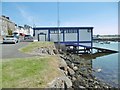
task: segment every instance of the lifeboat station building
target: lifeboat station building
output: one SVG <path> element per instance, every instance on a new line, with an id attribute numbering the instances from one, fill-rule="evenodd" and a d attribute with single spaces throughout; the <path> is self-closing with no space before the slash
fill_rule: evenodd
<path id="1" fill-rule="evenodd" d="M 59 42 L 61 44 L 70 45 L 74 45 L 84 47 L 88 47 L 92 48 L 93 32 L 93 27 L 35 27 L 34 29 L 33 27 L 34 33 L 34 35 L 33 35 L 35 38 L 35 40 L 42 41 L 51 41 L 57 43 Z"/>

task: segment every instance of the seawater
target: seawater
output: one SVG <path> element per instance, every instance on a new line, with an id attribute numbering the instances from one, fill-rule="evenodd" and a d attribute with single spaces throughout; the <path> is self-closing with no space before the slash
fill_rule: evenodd
<path id="1" fill-rule="evenodd" d="M 109 84 L 114 87 L 118 87 L 118 54 L 120 53 L 112 53 L 114 54 L 104 55 L 106 56 L 97 57 L 96 59 L 92 59 L 92 67 L 94 70 L 101 69 L 101 71 L 99 72 L 94 72 L 94 74 L 96 77 L 104 82 Z M 118 46 L 120 43 L 119 41 L 119 43 L 117 42 L 111 42 L 110 44 L 106 44 L 94 43 L 93 45 L 97 47 L 108 48 L 106 49 L 114 50 L 118 51 Z"/>

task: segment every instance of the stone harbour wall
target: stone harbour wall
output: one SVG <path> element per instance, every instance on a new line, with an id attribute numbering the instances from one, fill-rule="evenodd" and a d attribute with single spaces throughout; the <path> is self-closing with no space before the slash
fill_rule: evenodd
<path id="1" fill-rule="evenodd" d="M 63 74 L 59 77 L 56 77 L 54 80 L 49 83 L 48 84 L 48 88 L 62 88 L 66 89 L 64 88 L 74 89 L 79 88 L 83 89 L 90 88 L 94 88 L 98 89 L 100 88 L 102 90 L 111 89 L 111 90 L 114 88 L 109 85 L 101 81 L 93 75 L 93 72 L 96 72 L 96 70 L 93 70 L 92 67 L 92 62 L 91 60 L 87 60 L 83 58 L 82 58 L 78 55 L 73 54 L 69 53 L 66 52 L 61 50 L 61 51 L 57 52 L 59 51 L 54 47 L 40 47 L 42 48 L 37 48 L 32 52 L 31 53 L 31 54 L 39 56 L 40 55 L 57 55 L 59 58 L 59 71 Z"/>
<path id="2" fill-rule="evenodd" d="M 63 51 L 60 55 L 60 58 L 66 62 L 67 66 L 63 67 L 63 66 L 59 68 L 63 70 L 66 76 L 67 77 L 71 80 L 72 84 L 72 87 L 70 87 L 74 89 L 77 88 L 83 88 L 81 89 L 90 88 L 94 88 L 99 89 L 99 88 L 103 90 L 110 89 L 112 90 L 114 88 L 109 85 L 101 81 L 95 77 L 92 73 L 96 71 L 92 69 L 92 65 L 90 64 L 92 64 L 90 60 L 85 60 L 85 59 L 78 56 L 79 55 L 75 55 L 68 53 L 63 53 Z"/>

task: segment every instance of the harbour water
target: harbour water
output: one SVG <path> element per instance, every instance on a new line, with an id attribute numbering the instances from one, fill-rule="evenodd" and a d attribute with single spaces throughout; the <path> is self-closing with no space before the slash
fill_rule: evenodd
<path id="1" fill-rule="evenodd" d="M 114 87 L 118 87 L 118 59 L 119 61 L 118 56 L 119 53 L 112 53 L 114 54 L 104 55 L 106 56 L 97 57 L 96 59 L 92 59 L 92 68 L 95 70 L 99 70 L 98 72 L 94 72 L 94 74 L 96 77 L 104 82 L 109 84 Z M 108 48 L 106 49 L 114 50 L 118 51 L 118 46 L 120 43 L 119 41 L 119 43 L 117 42 L 110 42 L 110 44 L 106 44 L 96 43 L 92 44 L 97 47 Z"/>

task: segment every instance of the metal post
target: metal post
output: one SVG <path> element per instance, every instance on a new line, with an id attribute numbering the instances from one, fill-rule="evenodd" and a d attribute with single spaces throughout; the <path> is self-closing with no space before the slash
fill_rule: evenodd
<path id="1" fill-rule="evenodd" d="M 60 27 L 59 15 L 59 1 L 57 1 L 57 16 L 58 14 L 57 19 L 58 31 L 57 30 L 58 40 L 58 50 L 60 50 L 60 37 L 59 33 L 60 35 L 60 30 L 59 25 Z"/>

